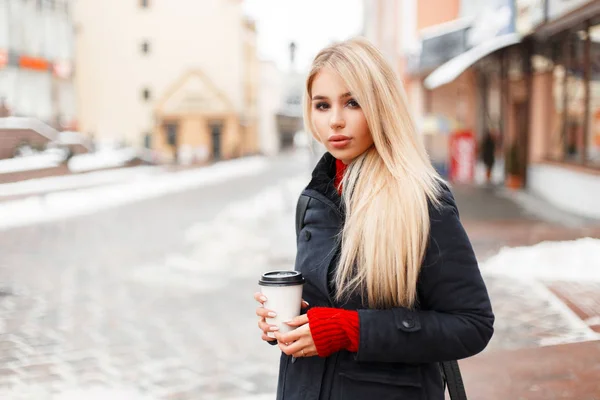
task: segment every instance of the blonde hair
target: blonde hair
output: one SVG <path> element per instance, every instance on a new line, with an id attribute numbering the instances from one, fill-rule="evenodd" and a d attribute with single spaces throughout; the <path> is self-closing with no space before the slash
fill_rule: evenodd
<path id="1" fill-rule="evenodd" d="M 321 69 L 328 68 L 338 73 L 362 109 L 375 144 L 349 164 L 342 182 L 342 197 L 346 212 L 345 222 L 341 237 L 341 253 L 335 273 L 336 300 L 343 301 L 358 289 L 369 306 L 374 308 L 413 307 L 417 300 L 417 281 L 428 241 L 430 225 L 428 203 L 439 205 L 440 184 L 441 179 L 432 166 L 409 112 L 402 84 L 381 53 L 364 38 L 356 38 L 326 47 L 316 56 L 306 82 L 304 97 L 304 120 L 306 128 L 319 140 L 311 121 L 311 84 Z"/>

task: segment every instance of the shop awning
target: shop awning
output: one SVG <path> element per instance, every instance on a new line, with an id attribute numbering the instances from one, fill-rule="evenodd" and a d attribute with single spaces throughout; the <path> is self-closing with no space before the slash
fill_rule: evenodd
<path id="1" fill-rule="evenodd" d="M 468 68 L 486 56 L 500 49 L 520 43 L 521 39 L 521 35 L 514 33 L 509 33 L 486 41 L 457 56 L 443 64 L 432 72 L 424 81 L 424 86 L 428 89 L 434 89 L 443 85 L 450 83 L 463 73 Z"/>

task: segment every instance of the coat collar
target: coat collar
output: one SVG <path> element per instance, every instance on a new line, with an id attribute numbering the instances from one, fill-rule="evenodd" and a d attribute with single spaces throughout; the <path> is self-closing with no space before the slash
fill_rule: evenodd
<path id="1" fill-rule="evenodd" d="M 341 198 L 335 186 L 336 164 L 336 159 L 328 152 L 326 152 L 319 161 L 312 172 L 312 178 L 306 189 L 314 190 L 320 193 L 335 204 L 339 210 L 341 209 L 342 203 Z"/>

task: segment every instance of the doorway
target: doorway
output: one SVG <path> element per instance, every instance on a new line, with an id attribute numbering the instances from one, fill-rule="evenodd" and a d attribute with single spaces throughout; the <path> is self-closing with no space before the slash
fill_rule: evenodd
<path id="1" fill-rule="evenodd" d="M 165 127 L 166 139 L 167 144 L 171 149 L 173 156 L 174 161 L 177 162 L 177 157 L 178 151 L 177 151 L 179 139 L 179 127 L 177 122 L 171 121 L 173 122 L 166 122 L 164 126 Z"/>
<path id="2" fill-rule="evenodd" d="M 212 150 L 213 159 L 216 161 L 222 159 L 222 150 L 221 146 L 223 127 L 223 121 L 211 121 L 209 124 L 211 134 Z"/>

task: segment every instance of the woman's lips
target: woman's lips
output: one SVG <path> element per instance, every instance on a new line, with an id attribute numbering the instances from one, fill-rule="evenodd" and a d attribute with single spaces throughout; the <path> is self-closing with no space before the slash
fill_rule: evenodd
<path id="1" fill-rule="evenodd" d="M 349 145 L 351 138 L 343 135 L 333 135 L 335 136 L 331 136 L 328 140 L 329 141 L 331 146 L 338 149 L 341 149 Z"/>

